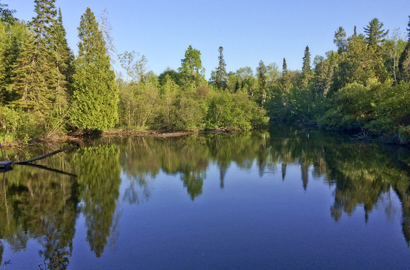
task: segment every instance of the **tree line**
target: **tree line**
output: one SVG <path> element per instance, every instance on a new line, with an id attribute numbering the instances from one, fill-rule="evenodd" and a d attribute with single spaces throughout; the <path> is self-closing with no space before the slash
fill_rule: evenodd
<path id="1" fill-rule="evenodd" d="M 146 70 L 147 59 L 134 51 L 113 56 L 115 52 L 109 32 L 110 26 L 104 13 L 99 23 L 89 7 L 81 17 L 79 32 L 78 55 L 74 55 L 67 43 L 61 10 L 55 7 L 55 0 L 35 0 L 35 17 L 29 22 L 20 21 L 15 17 L 16 11 L 8 8 L 7 4 L 0 4 L 0 140 L 5 141 L 28 141 L 33 138 L 60 135 L 79 129 L 92 130 L 104 130 L 116 128 L 167 130 L 199 130 L 223 127 L 245 130 L 266 126 L 269 122 L 301 123 L 305 125 L 316 125 L 329 130 L 340 130 L 367 136 L 384 136 L 390 140 L 410 142 L 409 86 L 410 80 L 410 21 L 407 40 L 397 29 L 390 35 L 376 17 L 363 29 L 365 34 L 358 34 L 355 26 L 353 35 L 348 37 L 342 26 L 335 31 L 334 41 L 338 51 L 328 51 L 325 56 L 316 56 L 312 61 L 308 45 L 306 46 L 301 70 L 288 70 L 285 57 L 281 71 L 276 63 L 266 65 L 261 60 L 255 72 L 249 67 L 243 67 L 234 72 L 227 72 L 223 52 L 223 46 L 219 47 L 219 64 L 206 81 L 200 51 L 189 45 L 177 70 L 167 69 L 158 75 Z M 117 59 L 124 72 L 115 74 L 112 63 Z"/>

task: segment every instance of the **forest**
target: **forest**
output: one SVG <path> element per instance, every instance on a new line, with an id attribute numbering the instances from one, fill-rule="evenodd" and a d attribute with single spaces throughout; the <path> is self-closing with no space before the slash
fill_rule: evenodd
<path id="1" fill-rule="evenodd" d="M 206 81 L 201 59 L 201 52 L 189 45 L 177 70 L 167 69 L 158 75 L 146 68 L 147 59 L 134 51 L 116 54 L 112 42 L 109 21 L 103 16 L 98 19 L 89 7 L 82 16 L 78 28 L 79 43 L 76 56 L 68 45 L 61 10 L 55 6 L 55 0 L 35 0 L 34 8 L 36 15 L 31 21 L 18 20 L 17 11 L 5 4 L 0 3 L 0 141 L 25 143 L 37 138 L 53 138 L 80 130 L 106 130 L 121 129 L 128 130 L 193 131 L 220 128 L 245 131 L 285 123 L 345 132 L 360 138 L 382 138 L 384 142 L 410 144 L 410 19 L 404 35 L 399 29 L 387 30 L 379 19 L 373 18 L 360 34 L 355 27 L 350 37 L 342 26 L 336 29 L 334 36 L 335 51 L 326 52 L 324 56 L 311 57 L 308 45 L 305 49 L 301 70 L 288 70 L 285 57 L 280 71 L 276 63 L 267 65 L 261 60 L 255 70 L 250 67 L 243 67 L 234 72 L 227 72 L 222 45 L 218 50 L 219 65 L 211 73 L 211 78 Z M 116 73 L 112 65 L 116 60 L 126 74 Z"/>

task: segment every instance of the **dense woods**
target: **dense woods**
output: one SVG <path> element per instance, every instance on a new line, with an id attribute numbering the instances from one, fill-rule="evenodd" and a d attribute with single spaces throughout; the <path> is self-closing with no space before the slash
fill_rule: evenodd
<path id="1" fill-rule="evenodd" d="M 276 123 L 296 123 L 347 132 L 362 137 L 383 137 L 386 142 L 410 143 L 410 20 L 406 33 L 384 29 L 383 23 L 375 17 L 359 34 L 359 29 L 353 28 L 350 37 L 342 26 L 336 29 L 334 36 L 335 50 L 326 52 L 324 56 L 311 56 L 308 45 L 305 49 L 301 70 L 289 70 L 284 57 L 281 71 L 276 63 L 267 65 L 261 60 L 255 70 L 250 67 L 243 67 L 234 72 L 227 72 L 222 46 L 214 50 L 219 63 L 207 82 L 199 50 L 189 46 L 177 70 L 166 69 L 159 76 L 146 68 L 147 59 L 134 51 L 121 53 L 115 58 L 107 16 L 98 21 L 93 12 L 88 7 L 81 18 L 78 29 L 78 52 L 75 56 L 67 43 L 62 11 L 55 6 L 55 0 L 35 0 L 34 8 L 36 15 L 29 23 L 18 19 L 17 12 L 6 4 L 0 4 L 0 142 L 18 141 L 26 142 L 34 138 L 58 136 L 78 129 L 93 130 L 123 129 L 184 130 L 202 130 L 222 127 L 241 130 L 248 130 Z M 116 60 L 125 73 L 116 73 L 111 65 Z"/>

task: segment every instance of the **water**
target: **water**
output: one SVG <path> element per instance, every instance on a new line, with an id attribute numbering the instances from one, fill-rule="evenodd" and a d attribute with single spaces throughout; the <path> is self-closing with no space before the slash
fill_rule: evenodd
<path id="1" fill-rule="evenodd" d="M 203 135 L 175 138 L 106 138 L 86 144 L 80 148 L 37 162 L 42 166 L 77 175 L 76 177 L 38 168 L 14 165 L 12 171 L 6 173 L 0 198 L 0 258 L 3 269 L 241 269 L 408 269 L 410 262 L 410 166 L 408 149 L 389 149 L 372 144 L 364 144 L 315 132 L 310 133 L 285 130 L 272 132 L 228 135 Z M 42 146 L 36 149 L 7 151 L 8 156 L 17 161 L 55 150 L 61 146 Z"/>

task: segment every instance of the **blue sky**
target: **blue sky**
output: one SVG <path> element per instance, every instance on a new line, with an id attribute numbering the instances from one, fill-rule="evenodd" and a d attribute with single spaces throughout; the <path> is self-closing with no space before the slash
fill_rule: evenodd
<path id="1" fill-rule="evenodd" d="M 405 35 L 410 13 L 410 0 L 368 0 L 320 1 L 316 0 L 304 1 L 273 1 L 263 0 L 245 1 L 221 0 L 217 1 L 189 0 L 172 1 L 156 0 L 116 0 L 57 0 L 55 5 L 61 7 L 69 45 L 76 54 L 78 39 L 78 27 L 81 16 L 88 6 L 98 16 L 106 7 L 110 16 L 109 20 L 112 26 L 112 35 L 118 53 L 135 50 L 148 58 L 148 69 L 154 71 L 158 75 L 168 67 L 175 69 L 179 67 L 185 51 L 191 45 L 202 52 L 202 63 L 206 70 L 206 79 L 218 64 L 218 46 L 224 46 L 224 56 L 228 71 L 236 71 L 239 67 L 250 66 L 254 71 L 261 59 L 266 64 L 276 62 L 281 69 L 284 56 L 290 69 L 301 69 L 304 49 L 308 44 L 313 59 L 315 55 L 324 55 L 327 51 L 336 49 L 333 40 L 336 29 L 341 25 L 350 36 L 356 24 L 358 33 L 362 33 L 365 26 L 376 16 L 384 24 L 384 28 L 392 30 L 398 27 Z M 16 17 L 29 21 L 34 15 L 34 0 L 1 0 L 11 8 L 17 10 Z"/>

